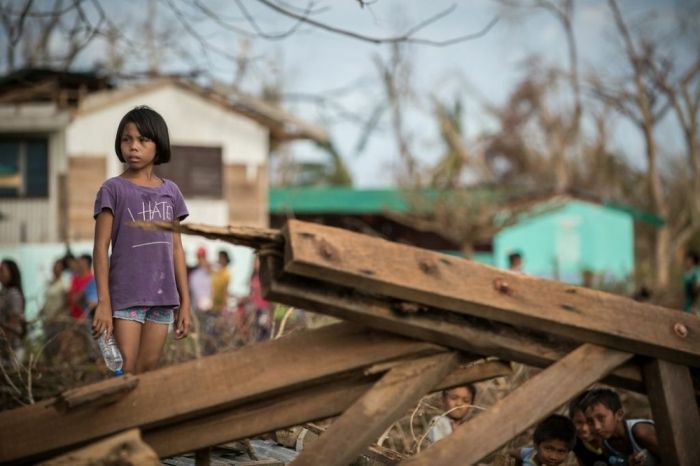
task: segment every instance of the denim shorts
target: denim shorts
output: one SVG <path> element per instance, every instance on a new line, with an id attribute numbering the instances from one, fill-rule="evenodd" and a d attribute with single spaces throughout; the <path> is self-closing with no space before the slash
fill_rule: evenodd
<path id="1" fill-rule="evenodd" d="M 163 324 L 170 324 L 174 322 L 174 307 L 150 306 L 136 306 L 113 311 L 113 318 L 136 321 L 144 324 L 146 320 L 156 323 Z"/>

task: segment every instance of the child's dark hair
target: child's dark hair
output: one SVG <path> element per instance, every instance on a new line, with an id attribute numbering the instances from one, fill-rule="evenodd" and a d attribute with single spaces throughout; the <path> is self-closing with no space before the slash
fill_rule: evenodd
<path id="1" fill-rule="evenodd" d="M 619 395 L 613 390 L 606 388 L 600 388 L 598 389 L 590 390 L 580 402 L 579 405 L 583 411 L 589 408 L 599 404 L 604 406 L 614 412 L 614 413 L 622 409 L 621 401 Z"/>
<path id="2" fill-rule="evenodd" d="M 576 430 L 572 421 L 565 416 L 554 414 L 546 418 L 536 426 L 533 436 L 533 440 L 536 446 L 543 442 L 551 440 L 559 440 L 564 441 L 570 451 L 575 446 L 576 440 Z"/>
<path id="3" fill-rule="evenodd" d="M 513 265 L 517 260 L 521 260 L 522 258 L 522 254 L 518 252 L 515 252 L 510 254 L 509 253 L 508 258 L 509 266 L 513 266 Z"/>
<path id="4" fill-rule="evenodd" d="M 227 264 L 230 264 L 231 262 L 230 257 L 227 251 L 223 250 L 219 250 L 218 254 L 220 258 L 224 258 Z"/>
<path id="5" fill-rule="evenodd" d="M 124 129 L 128 123 L 134 123 L 140 134 L 154 142 L 156 146 L 156 152 L 154 161 L 154 165 L 157 165 L 169 162 L 171 157 L 171 149 L 168 129 L 165 121 L 162 116 L 148 106 L 138 106 L 127 113 L 122 119 L 118 126 L 115 143 L 115 150 L 118 157 L 121 162 L 125 164 L 126 160 L 121 152 L 121 140 Z"/>
<path id="6" fill-rule="evenodd" d="M 698 265 L 700 265 L 700 254 L 696 251 L 691 250 L 686 253 L 685 257 L 691 259 L 692 263 L 697 266 Z"/>
<path id="7" fill-rule="evenodd" d="M 590 391 L 586 391 L 570 401 L 568 408 L 569 417 L 573 419 L 574 416 L 577 411 L 583 411 L 583 408 L 581 406 L 581 401 L 587 396 Z"/>
<path id="8" fill-rule="evenodd" d="M 89 254 L 82 254 L 79 258 L 84 260 L 88 263 L 88 267 L 92 267 L 92 264 L 93 260 L 91 255 Z"/>
<path id="9" fill-rule="evenodd" d="M 451 389 L 446 389 L 442 391 L 442 395 L 444 398 L 447 394 L 447 392 L 455 388 L 465 388 L 470 391 L 470 392 L 472 396 L 472 401 L 473 403 L 476 398 L 477 394 L 477 390 L 474 384 L 468 384 L 467 385 L 463 385 L 450 388 Z"/>
<path id="10" fill-rule="evenodd" d="M 14 260 L 8 259 L 3 259 L 0 263 L 6 265 L 10 274 L 9 282 L 5 285 L 8 289 L 11 288 L 17 288 L 24 301 L 24 296 L 23 291 L 21 274 L 19 268 L 17 264 Z"/>

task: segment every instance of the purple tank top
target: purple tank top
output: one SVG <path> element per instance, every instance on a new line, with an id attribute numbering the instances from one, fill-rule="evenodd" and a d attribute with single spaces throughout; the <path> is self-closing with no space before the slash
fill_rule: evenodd
<path id="1" fill-rule="evenodd" d="M 111 239 L 112 254 L 110 261 L 109 284 L 113 311 L 135 306 L 179 306 L 179 299 L 175 279 L 173 260 L 173 233 L 161 231 L 146 231 L 126 225 L 129 221 L 172 221 L 176 219 L 182 220 L 189 215 L 179 188 L 169 180 L 164 180 L 161 186 L 154 188 L 139 186 L 117 176 L 104 182 L 97 194 L 94 210 L 95 218 L 104 209 L 110 209 L 114 216 Z"/>

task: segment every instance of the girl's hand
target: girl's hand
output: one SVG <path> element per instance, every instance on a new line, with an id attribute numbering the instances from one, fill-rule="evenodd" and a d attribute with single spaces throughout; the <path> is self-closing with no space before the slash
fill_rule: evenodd
<path id="1" fill-rule="evenodd" d="M 111 305 L 100 303 L 97 304 L 92 324 L 93 338 L 98 339 L 105 331 L 107 332 L 106 339 L 107 339 L 112 335 L 113 329 L 113 322 Z"/>
<path id="2" fill-rule="evenodd" d="M 178 315 L 176 325 L 175 336 L 175 340 L 179 340 L 184 338 L 188 336 L 190 330 L 191 324 L 191 320 L 190 309 L 188 305 L 184 305 L 179 308 Z"/>
<path id="3" fill-rule="evenodd" d="M 647 459 L 646 453 L 642 452 L 637 452 L 639 453 L 634 453 L 628 458 L 628 462 L 629 466 L 642 466 L 646 463 L 646 459 Z"/>

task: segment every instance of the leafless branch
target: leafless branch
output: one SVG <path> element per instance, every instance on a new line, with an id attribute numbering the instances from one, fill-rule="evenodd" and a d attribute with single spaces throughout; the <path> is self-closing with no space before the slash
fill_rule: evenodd
<path id="1" fill-rule="evenodd" d="M 299 21 L 330 32 L 342 35 L 363 41 L 377 44 L 402 42 L 441 47 L 447 46 L 481 37 L 488 33 L 494 25 L 498 22 L 499 18 L 495 17 L 481 30 L 475 33 L 466 35 L 443 41 L 437 41 L 426 39 L 413 38 L 412 36 L 429 25 L 432 24 L 453 12 L 456 7 L 455 3 L 445 10 L 423 21 L 410 29 L 405 33 L 399 36 L 383 38 L 366 36 L 352 31 L 335 27 L 312 19 L 307 16 L 295 13 L 284 8 L 268 0 L 257 0 L 261 3 L 271 9 L 281 14 Z"/>

